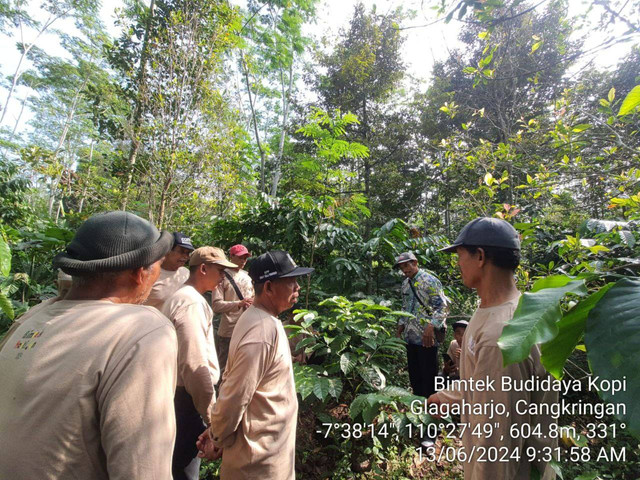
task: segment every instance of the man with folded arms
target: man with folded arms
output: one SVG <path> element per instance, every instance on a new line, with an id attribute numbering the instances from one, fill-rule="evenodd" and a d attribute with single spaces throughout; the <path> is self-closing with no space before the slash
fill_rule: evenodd
<path id="1" fill-rule="evenodd" d="M 161 266 L 160 274 L 144 304 L 154 307 L 161 311 L 164 303 L 178 288 L 180 288 L 189 277 L 189 270 L 184 267 L 189 258 L 190 254 L 194 249 L 190 238 L 179 232 L 173 232 L 174 243 L 173 248 L 166 256 Z"/>
<path id="2" fill-rule="evenodd" d="M 215 290 L 212 297 L 212 306 L 214 313 L 222 313 L 217 335 L 216 344 L 221 374 L 224 373 L 228 356 L 230 342 L 233 331 L 238 319 L 253 302 L 254 291 L 251 279 L 247 272 L 243 270 L 250 253 L 244 245 L 239 244 L 231 247 L 229 251 L 229 259 L 236 267 L 225 271 L 223 279 Z"/>
<path id="3" fill-rule="evenodd" d="M 171 457 L 175 436 L 173 404 L 176 374 L 177 342 L 174 328 L 166 318 L 154 308 L 139 305 L 147 296 L 159 273 L 162 259 L 171 248 L 173 239 L 169 232 L 160 232 L 149 222 L 129 213 L 118 211 L 93 216 L 83 223 L 64 252 L 55 257 L 53 265 L 73 277 L 71 289 L 65 297 L 27 314 L 14 324 L 0 344 L 0 370 L 2 374 L 0 393 L 0 479 L 171 479 Z"/>
<path id="4" fill-rule="evenodd" d="M 273 480 L 295 480 L 295 438 L 298 406 L 293 375 L 291 355 L 286 333 L 277 316 L 295 304 L 300 290 L 296 277 L 312 273 L 313 269 L 298 267 L 288 253 L 283 251 L 272 251 L 259 256 L 252 262 L 249 273 L 254 283 L 256 296 L 252 306 L 244 312 L 236 324 L 231 341 L 227 366 L 217 401 L 211 416 L 211 427 L 199 437 L 198 447 L 201 451 L 200 456 L 214 458 L 222 452 L 221 480 L 235 480 L 263 478 Z"/>
<path id="5" fill-rule="evenodd" d="M 165 301 L 162 311 L 175 325 L 178 341 L 178 372 L 175 405 L 177 434 L 172 466 L 174 480 L 198 479 L 200 460 L 197 456 L 196 440 L 206 427 L 202 419 L 208 422 L 215 399 L 214 387 L 219 380 L 220 372 L 213 336 L 213 311 L 203 296 L 205 292 L 215 290 L 223 276 L 224 268 L 236 266 L 227 260 L 222 249 L 208 246 L 196 249 L 191 255 L 189 261 L 190 276 L 183 286 Z"/>

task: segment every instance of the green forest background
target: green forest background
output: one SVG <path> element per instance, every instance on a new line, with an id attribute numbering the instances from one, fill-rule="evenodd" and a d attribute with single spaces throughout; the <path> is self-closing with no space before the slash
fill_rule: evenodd
<path id="1" fill-rule="evenodd" d="M 623 399 L 635 420 L 631 431 L 602 439 L 585 437 L 590 418 L 562 418 L 560 423 L 570 427 L 562 446 L 592 451 L 586 461 L 562 463 L 564 479 L 640 479 L 638 410 L 632 407 L 640 386 L 640 285 L 637 276 L 640 265 L 640 1 L 596 0 L 587 12 L 570 18 L 567 1 L 474 0 L 422 2 L 422 13 L 398 7 L 380 12 L 372 3 L 357 3 L 345 28 L 336 37 L 314 40 L 305 33 L 316 17 L 318 0 L 248 0 L 242 7 L 212 0 L 127 0 L 117 16 L 122 35 L 112 39 L 99 19 L 100 4 L 89 0 L 0 1 L 0 30 L 4 49 L 15 49 L 20 60 L 15 71 L 1 79 L 0 108 L 0 331 L 5 332 L 15 317 L 56 292 L 51 258 L 65 246 L 82 220 L 99 211 L 126 209 L 154 222 L 161 229 L 183 231 L 198 245 L 230 246 L 241 242 L 257 253 L 276 248 L 288 250 L 299 264 L 316 267 L 316 273 L 303 286 L 300 309 L 288 319 L 308 362 L 295 365 L 301 404 L 297 459 L 300 478 L 463 478 L 457 462 L 425 463 L 415 455 L 416 439 L 343 439 L 314 433 L 323 422 L 393 423 L 396 432 L 432 420 L 407 416 L 408 384 L 403 345 L 393 338 L 400 277 L 391 270 L 394 254 L 410 249 L 442 280 L 451 303 L 450 321 L 470 317 L 477 298 L 462 286 L 453 257 L 436 252 L 469 220 L 482 214 L 509 220 L 523 236 L 523 264 L 517 273 L 519 288 L 546 295 L 531 298 L 533 309 L 550 313 L 543 320 L 527 318 L 526 304 L 515 338 L 521 343 L 523 329 L 534 332 L 523 344 L 546 344 L 548 370 L 557 377 L 585 379 L 593 371 L 615 378 L 628 374 L 632 386 Z M 437 22 L 462 21 L 458 47 L 434 65 L 427 85 L 408 73 L 402 58 L 406 32 L 427 10 Z M 632 47 L 616 68 L 600 71 L 590 59 L 617 45 Z M 627 449 L 625 462 L 595 458 L 602 445 Z M 601 343 L 624 354 L 625 362 L 604 365 Z M 599 332 L 615 312 L 627 330 Z M 67 53 L 55 56 L 43 38 L 54 34 Z M 216 478 L 217 463 L 203 467 L 203 477 Z M 597 395 L 584 395 L 571 401 L 601 402 Z M 602 41 L 586 49 L 583 41 L 595 35 Z M 73 33 L 57 29 L 61 22 L 73 22 Z M 24 110 L 31 112 L 28 128 L 19 123 Z M 587 15 L 599 17 L 595 25 L 585 29 Z M 518 354 L 513 348 L 504 355 L 516 362 Z M 624 299 L 626 311 L 614 309 Z"/>

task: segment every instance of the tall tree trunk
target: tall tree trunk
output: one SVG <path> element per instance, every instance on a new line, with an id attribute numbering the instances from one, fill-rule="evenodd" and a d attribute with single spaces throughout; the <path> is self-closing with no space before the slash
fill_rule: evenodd
<path id="1" fill-rule="evenodd" d="M 245 81 L 249 98 L 250 108 L 256 141 L 260 155 L 261 161 L 260 191 L 264 193 L 266 184 L 265 177 L 266 159 L 264 150 L 261 143 L 258 128 L 256 115 L 249 77 L 248 67 L 244 59 L 244 56 L 241 52 L 241 56 Z"/>
<path id="2" fill-rule="evenodd" d="M 365 195 L 365 206 L 371 210 L 370 193 L 371 162 L 369 156 L 363 159 L 364 172 L 363 175 Z M 368 139 L 369 128 L 368 119 L 367 100 L 365 96 L 363 100 L 363 115 L 362 119 L 363 139 L 363 144 L 369 148 Z M 368 240 L 371 232 L 371 223 L 370 218 L 365 218 L 365 234 L 364 238 Z"/>
<path id="3" fill-rule="evenodd" d="M 82 191 L 79 207 L 78 213 L 82 213 L 83 209 L 83 207 L 87 192 L 88 188 L 88 186 L 85 182 L 85 184 Z M 92 140 L 91 142 L 90 149 L 89 168 L 88 166 L 87 178 L 91 178 L 91 169 L 94 150 L 94 141 Z"/>
<path id="4" fill-rule="evenodd" d="M 274 163 L 274 172 L 271 193 L 272 198 L 277 196 L 278 185 L 281 177 L 281 170 L 284 146 L 290 100 L 293 84 L 293 59 L 289 68 L 289 80 L 288 89 L 285 93 L 284 78 L 282 69 L 280 69 L 281 84 L 283 111 L 283 116 L 278 153 Z"/>
<path id="5" fill-rule="evenodd" d="M 122 210 L 126 210 L 128 205 L 129 196 L 129 192 L 133 179 L 133 174 L 141 142 L 139 137 L 141 129 L 141 122 L 143 110 L 143 106 L 145 102 L 146 78 L 146 65 L 149 55 L 149 37 L 153 19 L 155 6 L 155 0 L 151 0 L 143 42 L 140 60 L 140 64 L 136 80 L 137 90 L 136 102 L 132 122 L 132 134 L 131 145 L 128 160 L 128 170 L 126 182 L 123 195 Z"/>

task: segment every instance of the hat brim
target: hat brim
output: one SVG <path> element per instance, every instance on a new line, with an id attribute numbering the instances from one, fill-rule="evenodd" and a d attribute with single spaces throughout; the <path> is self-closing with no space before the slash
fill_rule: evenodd
<path id="1" fill-rule="evenodd" d="M 302 276 L 307 275 L 313 273 L 315 269 L 314 268 L 304 267 L 296 267 L 294 270 L 286 274 L 278 276 L 278 278 L 285 278 Z"/>
<path id="2" fill-rule="evenodd" d="M 154 263 L 163 257 L 173 248 L 174 242 L 173 234 L 167 231 L 162 231 L 157 241 L 150 245 L 128 252 L 116 256 L 99 259 L 87 260 L 81 260 L 71 257 L 66 251 L 56 255 L 53 260 L 53 266 L 72 276 L 79 276 L 96 273 L 129 270 L 149 265 Z"/>
<path id="3" fill-rule="evenodd" d="M 454 323 L 453 322 L 452 328 L 454 329 L 459 327 L 463 327 L 467 328 L 469 325 L 467 321 L 467 323 L 463 323 L 459 321 Z"/>
<path id="4" fill-rule="evenodd" d="M 417 263 L 417 259 L 413 259 L 410 258 L 396 262 L 393 266 L 394 269 L 399 267 L 401 264 L 413 261 L 416 261 Z"/>
<path id="5" fill-rule="evenodd" d="M 226 268 L 238 268 L 238 265 L 235 264 L 229 261 L 223 260 L 219 260 L 212 262 L 206 262 L 222 266 Z"/>
<path id="6" fill-rule="evenodd" d="M 439 252 L 450 253 L 455 253 L 458 247 L 462 245 L 463 244 L 457 243 L 455 243 L 453 244 L 438 250 Z"/>
<path id="7" fill-rule="evenodd" d="M 177 246 L 184 248 L 188 250 L 193 251 L 195 250 L 195 247 L 193 245 L 189 245 L 180 243 L 176 243 L 175 242 L 174 247 Z"/>

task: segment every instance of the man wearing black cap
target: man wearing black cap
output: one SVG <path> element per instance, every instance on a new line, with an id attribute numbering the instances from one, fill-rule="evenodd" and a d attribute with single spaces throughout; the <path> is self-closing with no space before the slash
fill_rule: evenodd
<path id="1" fill-rule="evenodd" d="M 189 270 L 183 266 L 189 259 L 189 255 L 194 249 L 190 238 L 179 232 L 173 232 L 174 243 L 173 247 L 162 262 L 160 274 L 151 291 L 144 305 L 152 306 L 161 311 L 164 303 L 172 294 L 180 288 L 189 277 Z"/>
<path id="2" fill-rule="evenodd" d="M 174 243 L 170 232 L 160 232 L 149 222 L 125 211 L 94 215 L 83 223 L 64 252 L 55 257 L 53 265 L 73 277 L 71 289 L 63 299 L 53 302 L 16 322 L 0 344 L 0 370 L 2 374 L 0 393 L 0 479 L 116 479 L 171 479 L 171 456 L 175 435 L 173 405 L 176 371 L 177 345 L 175 330 L 169 321 L 155 309 L 139 305 L 147 296 L 159 273 L 161 260 Z"/>
<path id="3" fill-rule="evenodd" d="M 239 319 L 232 334 L 227 367 L 224 373 L 219 395 L 211 417 L 211 428 L 201 436 L 198 444 L 203 456 L 212 457 L 222 448 L 221 480 L 236 480 L 261 478 L 273 480 L 295 480 L 295 437 L 298 406 L 293 375 L 291 355 L 286 333 L 277 316 L 295 304 L 300 290 L 296 277 L 312 273 L 314 269 L 298 267 L 288 253 L 281 251 L 272 251 L 259 256 L 252 262 L 249 272 L 255 287 L 255 300 Z"/>
<path id="4" fill-rule="evenodd" d="M 543 448 L 551 452 L 557 443 L 550 434 L 550 425 L 555 421 L 549 416 L 523 413 L 522 406 L 557 402 L 557 392 L 541 391 L 517 391 L 509 388 L 503 389 L 504 379 L 520 381 L 535 378 L 546 378 L 548 374 L 541 365 L 539 347 L 535 345 L 526 361 L 504 367 L 501 352 L 497 343 L 504 326 L 513 316 L 520 298 L 514 274 L 520 260 L 520 240 L 517 232 L 509 223 L 501 219 L 481 217 L 470 222 L 463 228 L 453 244 L 442 251 L 456 252 L 464 285 L 477 291 L 481 303 L 470 321 L 463 338 L 460 357 L 460 389 L 444 390 L 429 397 L 428 404 L 457 404 L 462 406 L 461 423 L 466 426 L 462 441 L 469 460 L 464 465 L 464 480 L 529 480 L 534 465 L 544 480 L 555 478 L 555 474 L 548 462 L 543 460 Z M 500 447 L 510 461 L 483 462 L 478 456 L 471 457 L 474 446 L 479 451 L 496 451 Z M 467 408 L 473 406 L 503 405 L 507 413 L 490 418 L 488 414 Z M 515 424 L 536 426 L 536 433 L 524 439 L 509 428 Z M 535 462 L 530 462 L 527 455 L 517 455 L 526 451 L 537 453 Z M 473 380 L 486 382 L 486 386 L 471 387 Z M 483 429 L 488 423 L 491 428 Z"/>

